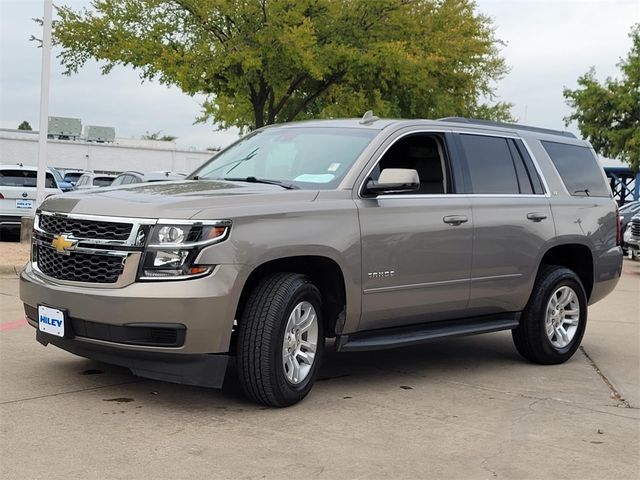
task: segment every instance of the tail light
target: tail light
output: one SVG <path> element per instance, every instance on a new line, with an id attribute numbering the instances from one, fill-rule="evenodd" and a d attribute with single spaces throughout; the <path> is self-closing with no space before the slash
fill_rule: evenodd
<path id="1" fill-rule="evenodd" d="M 622 232 L 621 230 L 622 218 L 619 213 L 619 208 L 616 204 L 616 216 L 615 214 L 616 222 L 616 246 L 621 246 L 622 244 Z"/>
<path id="2" fill-rule="evenodd" d="M 2 193 L 0 193 L 0 200 L 3 199 L 4 199 L 4 197 Z"/>

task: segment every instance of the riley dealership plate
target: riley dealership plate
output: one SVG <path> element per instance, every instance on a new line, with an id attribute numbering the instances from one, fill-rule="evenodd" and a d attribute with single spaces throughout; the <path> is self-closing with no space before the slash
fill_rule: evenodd
<path id="1" fill-rule="evenodd" d="M 33 208 L 33 200 L 16 199 L 15 202 L 15 208 L 20 209 L 29 209 Z"/>
<path id="2" fill-rule="evenodd" d="M 64 337 L 65 327 L 65 323 L 64 312 L 58 309 L 40 305 L 38 308 L 38 318 L 39 330 L 45 333 L 61 337 Z"/>

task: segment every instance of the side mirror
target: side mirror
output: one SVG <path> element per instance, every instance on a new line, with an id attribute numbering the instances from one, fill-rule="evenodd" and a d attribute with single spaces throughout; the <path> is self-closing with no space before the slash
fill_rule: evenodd
<path id="1" fill-rule="evenodd" d="M 420 186 L 419 176 L 416 170 L 412 169 L 392 168 L 388 168 L 381 171 L 378 181 L 370 180 L 366 183 L 364 194 L 368 196 L 373 196 L 384 193 L 405 192 L 418 190 Z"/>

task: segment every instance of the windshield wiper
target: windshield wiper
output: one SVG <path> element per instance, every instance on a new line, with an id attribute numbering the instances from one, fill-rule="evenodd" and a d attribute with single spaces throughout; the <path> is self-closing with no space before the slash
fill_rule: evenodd
<path id="1" fill-rule="evenodd" d="M 300 187 L 296 185 L 275 180 L 271 180 L 267 179 L 257 178 L 253 176 L 237 178 L 228 177 L 224 177 L 223 180 L 228 181 L 237 181 L 251 183 L 259 183 L 264 184 L 277 185 L 284 188 L 289 190 L 294 189 L 299 189 Z"/>

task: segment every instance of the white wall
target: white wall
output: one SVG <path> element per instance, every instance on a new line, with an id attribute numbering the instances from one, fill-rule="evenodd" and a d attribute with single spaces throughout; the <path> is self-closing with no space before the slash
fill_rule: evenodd
<path id="1" fill-rule="evenodd" d="M 167 142 L 118 139 L 112 144 L 103 144 L 80 141 L 50 140 L 48 142 L 48 166 L 64 168 L 74 168 L 91 170 L 122 171 L 130 170 L 147 171 L 168 170 L 189 173 L 213 156 L 213 152 L 194 150 L 178 150 L 172 142 Z M 37 132 L 26 132 L 11 130 L 0 130 L 0 164 L 22 163 L 26 165 L 36 165 L 38 154 Z"/>

